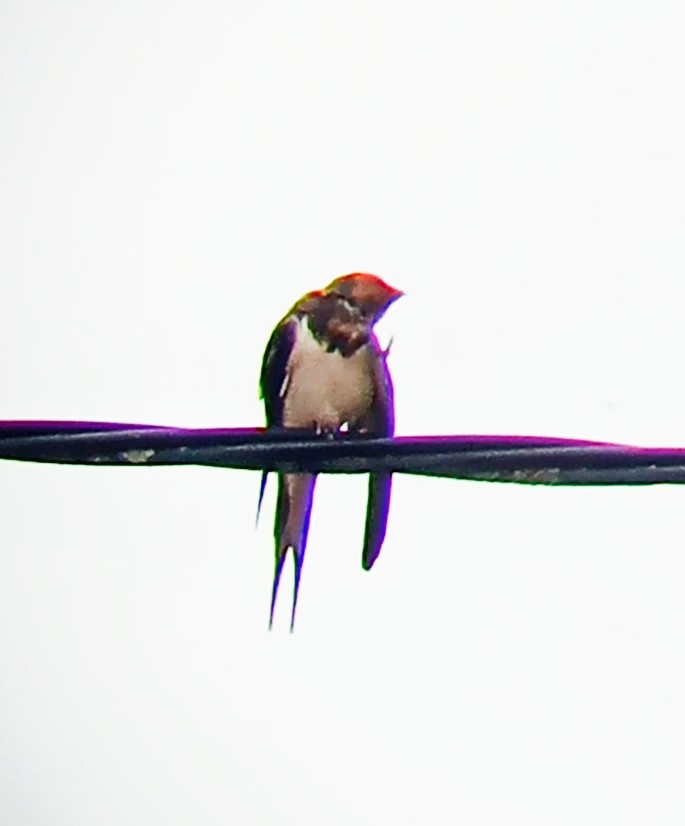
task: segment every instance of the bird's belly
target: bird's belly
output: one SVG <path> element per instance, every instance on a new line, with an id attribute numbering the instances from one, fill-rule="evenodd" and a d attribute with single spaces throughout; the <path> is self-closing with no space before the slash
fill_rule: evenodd
<path id="1" fill-rule="evenodd" d="M 367 411 L 372 399 L 372 386 L 366 349 L 364 346 L 350 356 L 344 357 L 338 352 L 328 352 L 317 342 L 313 340 L 296 345 L 293 355 L 292 369 L 284 400 L 284 424 L 289 427 L 337 429 L 346 423 L 352 424 Z"/>

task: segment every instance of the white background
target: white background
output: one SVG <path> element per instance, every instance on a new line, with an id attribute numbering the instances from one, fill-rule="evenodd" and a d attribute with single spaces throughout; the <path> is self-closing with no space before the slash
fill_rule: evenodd
<path id="1" fill-rule="evenodd" d="M 256 387 L 263 347 L 274 324 L 301 294 L 353 269 L 374 272 L 408 293 L 380 324 L 384 342 L 392 335 L 399 433 L 519 433 L 685 446 L 685 396 L 682 391 L 685 147 L 683 30 L 676 2 L 316 2 L 4 2 L 0 14 L 0 418 L 89 419 L 197 426 L 251 426 L 264 421 Z M 530 824 L 684 823 L 685 568 L 682 489 L 545 489 L 397 477 L 386 547 L 371 574 L 360 570 L 366 479 L 325 477 L 319 482 L 295 635 L 287 634 L 291 571 L 284 580 L 275 631 L 266 631 L 273 560 L 270 491 L 262 524 L 254 531 L 258 475 L 200 468 L 78 468 L 0 462 L 0 820 L 1 824 Z"/>

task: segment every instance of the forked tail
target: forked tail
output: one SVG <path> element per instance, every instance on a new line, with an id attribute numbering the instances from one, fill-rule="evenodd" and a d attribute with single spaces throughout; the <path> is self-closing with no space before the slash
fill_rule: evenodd
<path id="1" fill-rule="evenodd" d="M 294 588 L 290 627 L 291 633 L 294 628 L 301 576 L 308 535 L 316 476 L 311 474 L 286 474 L 279 477 L 279 487 L 274 531 L 275 541 L 275 567 L 271 603 L 269 629 L 273 624 L 273 618 L 282 571 L 288 550 L 292 549 L 294 560 Z"/>

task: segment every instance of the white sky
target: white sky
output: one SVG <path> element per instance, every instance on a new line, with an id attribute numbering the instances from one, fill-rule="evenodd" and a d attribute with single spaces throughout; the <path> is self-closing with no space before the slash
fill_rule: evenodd
<path id="1" fill-rule="evenodd" d="M 399 433 L 520 433 L 685 446 L 685 399 L 681 378 L 684 283 L 685 147 L 683 30 L 678 3 L 406 2 L 18 2 L 0 4 L 0 418 L 90 419 L 201 426 L 262 424 L 257 380 L 263 348 L 274 323 L 301 294 L 355 268 L 374 272 L 408 292 L 382 322 L 381 337 L 395 336 L 392 355 Z M 683 491 L 679 488 L 564 490 L 397 478 L 386 546 L 370 575 L 360 569 L 366 479 L 324 477 L 318 487 L 295 635 L 287 634 L 291 573 L 284 579 L 275 632 L 266 632 L 272 570 L 272 487 L 259 531 L 253 531 L 258 475 L 211 469 L 104 469 L 0 463 L 0 822 L 9 826 L 117 824 L 682 824 L 685 726 Z"/>

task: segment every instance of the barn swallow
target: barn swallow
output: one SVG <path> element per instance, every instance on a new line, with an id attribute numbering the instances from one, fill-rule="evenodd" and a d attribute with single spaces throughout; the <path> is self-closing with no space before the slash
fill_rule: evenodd
<path id="1" fill-rule="evenodd" d="M 388 348 L 381 348 L 373 328 L 391 304 L 404 294 L 372 274 L 353 273 L 335 279 L 323 290 L 308 293 L 295 304 L 274 329 L 264 353 L 260 381 L 268 428 L 310 429 L 318 433 L 334 434 L 345 428 L 350 432 L 392 437 L 394 430 L 394 393 L 387 363 Z M 288 550 L 294 551 L 295 579 L 290 629 L 294 627 L 301 572 L 306 548 L 316 475 L 304 473 L 279 474 L 274 534 L 275 540 L 275 566 L 269 625 L 271 629 L 281 573 Z M 391 491 L 391 473 L 370 474 L 362 566 L 369 571 L 378 556 L 385 536 Z M 257 514 L 258 519 L 268 473 L 263 472 Z"/>

